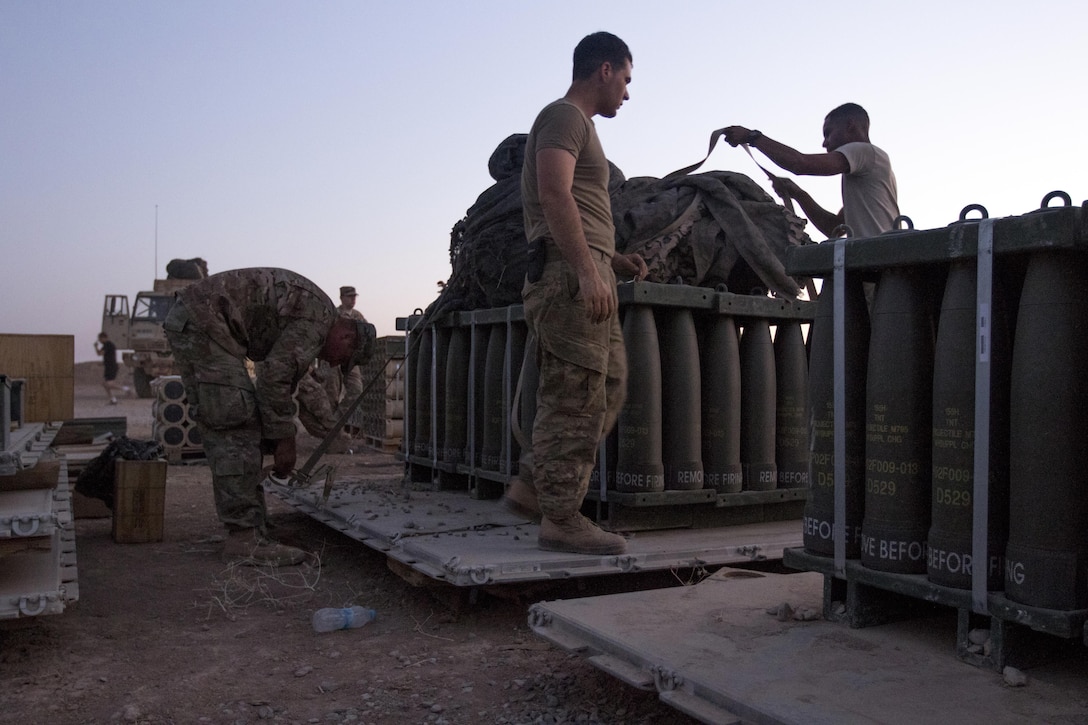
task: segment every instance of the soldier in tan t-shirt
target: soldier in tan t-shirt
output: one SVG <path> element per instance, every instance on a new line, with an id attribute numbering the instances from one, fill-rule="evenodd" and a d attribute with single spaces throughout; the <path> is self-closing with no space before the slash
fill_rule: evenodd
<path id="1" fill-rule="evenodd" d="M 849 102 L 834 109 L 825 117 L 823 128 L 825 154 L 805 154 L 772 139 L 758 131 L 739 126 L 725 128 L 725 138 L 732 145 L 745 144 L 758 149 L 783 169 L 799 175 L 825 176 L 842 175 L 843 207 L 836 214 L 821 207 L 791 179 L 777 178 L 773 183 L 775 190 L 796 200 L 811 222 L 829 238 L 842 235 L 839 225 L 846 224 L 854 237 L 872 237 L 892 229 L 894 220 L 899 216 L 896 179 L 887 154 L 869 141 L 869 116 L 861 106 Z"/>
<path id="2" fill-rule="evenodd" d="M 602 531 L 579 512 L 594 464 L 597 447 L 616 422 L 626 391 L 627 368 L 616 295 L 616 273 L 640 279 L 648 270 L 639 255 L 616 255 L 608 185 L 609 166 L 591 119 L 596 115 L 612 118 L 628 97 L 627 86 L 631 79 L 631 54 L 623 40 L 603 31 L 584 38 L 575 49 L 573 81 L 565 96 L 544 108 L 535 120 L 527 141 L 522 177 L 525 230 L 530 244 L 529 268 L 523 294 L 526 320 L 537 347 L 540 373 L 530 464 L 522 466 L 503 500 L 507 508 L 528 517 L 543 516 L 537 546 L 545 550 L 595 554 L 618 554 L 627 550 L 624 537 Z"/>

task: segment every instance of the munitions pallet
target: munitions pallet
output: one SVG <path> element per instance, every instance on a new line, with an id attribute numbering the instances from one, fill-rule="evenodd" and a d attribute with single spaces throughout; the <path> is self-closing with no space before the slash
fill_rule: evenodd
<path id="1" fill-rule="evenodd" d="M 406 408 L 405 449 L 396 455 L 407 464 L 410 481 L 440 491 L 467 491 L 475 499 L 499 498 L 516 469 L 520 447 L 510 424 L 511 412 L 517 409 L 522 431 L 531 429 L 528 401 L 535 395 L 535 365 L 525 355 L 524 309 L 519 305 L 500 308 L 451 313 L 412 333 L 423 341 L 405 368 L 408 378 L 409 404 Z M 712 488 L 629 494 L 605 490 L 593 483 L 583 511 L 608 529 L 627 531 L 679 528 L 703 528 L 800 518 L 808 489 L 744 492 L 742 496 L 721 495 Z M 741 327 L 767 323 L 797 327 L 814 319 L 815 303 L 758 295 L 742 295 L 700 287 L 639 282 L 620 284 L 617 295 L 621 306 L 641 310 L 689 311 L 703 323 L 730 318 Z M 776 375 L 773 360 L 770 367 L 751 366 L 752 389 Z M 693 407 L 673 416 L 697 422 L 703 414 L 696 400 Z M 662 371 L 659 382 L 697 379 L 694 375 Z M 687 371 L 702 364 L 697 352 L 683 355 Z M 738 383 L 715 366 L 723 387 Z M 657 341 L 645 351 L 651 360 L 658 357 Z M 419 317 L 404 320 L 404 329 L 416 329 Z M 688 441 L 712 434 L 692 429 Z M 616 452 L 600 456 L 612 468 Z M 728 435 L 740 435 L 740 424 L 729 426 Z M 728 405 L 740 408 L 739 389 Z M 523 374 L 530 382 L 515 396 Z M 634 338 L 657 340 L 655 322 L 649 321 L 655 335 Z M 489 431 L 501 445 L 488 446 Z M 763 428 L 774 433 L 773 412 L 766 415 L 773 423 Z M 727 433 L 724 422 L 715 430 L 724 438 Z M 617 427 L 617 439 L 625 427 L 622 416 Z M 777 410 L 774 392 L 767 410 Z M 660 442 L 662 449 L 676 450 L 671 443 Z M 772 341 L 769 328 L 765 328 L 768 350 Z M 658 411 L 663 426 L 667 411 Z M 738 368 L 735 374 L 744 378 L 744 369 Z M 731 407 L 720 419 L 733 415 Z M 489 403 L 488 389 L 496 393 Z M 463 387 L 448 381 L 464 381 Z"/>
<path id="2" fill-rule="evenodd" d="M 1023 303 L 1032 294 L 1044 297 L 1064 292 L 1062 283 L 1047 277 L 1050 270 L 1079 269 L 1084 256 L 1061 254 L 1088 250 L 1088 205 L 1072 206 L 1069 196 L 1057 191 L 1043 198 L 1042 208 L 1017 217 L 989 219 L 981 207 L 967 207 L 958 221 L 933 231 L 896 230 L 870 238 L 848 239 L 788 251 L 786 268 L 791 275 L 824 277 L 827 284 L 845 281 L 842 272 L 856 273 L 862 280 L 880 278 L 874 303 L 874 331 L 879 329 L 877 311 L 884 275 L 897 268 L 916 268 L 936 279 L 951 267 L 974 268 L 971 308 L 976 312 L 969 327 L 954 328 L 935 352 L 913 342 L 893 351 L 904 359 L 926 356 L 922 363 L 944 364 L 927 383 L 902 397 L 926 401 L 928 393 L 917 395 L 929 381 L 949 377 L 952 343 L 975 338 L 981 341 L 970 357 L 978 381 L 960 375 L 965 386 L 979 386 L 962 399 L 971 401 L 976 412 L 970 428 L 963 432 L 974 441 L 994 446 L 990 451 L 972 450 L 975 459 L 968 467 L 970 486 L 958 492 L 968 494 L 971 533 L 985 543 L 987 528 L 1011 518 L 1019 531 L 1007 534 L 1007 543 L 1065 553 L 1067 540 L 1078 553 L 1085 519 L 1077 507 L 1080 495 L 1063 500 L 1043 498 L 1047 488 L 1023 473 L 1033 467 L 1024 452 L 1041 450 L 1040 441 L 1057 438 L 1024 413 L 1038 400 L 1056 399 L 1066 394 L 1065 385 L 1058 384 L 1056 393 L 1039 389 L 1025 372 L 1038 368 L 1030 362 L 1033 354 L 1055 366 L 1047 369 L 1046 378 L 1061 382 L 1079 379 L 1083 355 L 1072 351 L 1064 358 L 1038 345 L 1039 340 L 1070 338 L 1060 333 L 1061 316 L 1050 310 L 1032 315 L 1032 305 Z M 936 606 L 955 609 L 959 622 L 956 649 L 961 658 L 982 666 L 1001 668 L 1009 657 L 1028 651 L 1014 642 L 1033 634 L 1045 635 L 1056 646 L 1084 644 L 1088 610 L 1053 610 L 1016 604 L 1000 592 L 960 590 L 933 584 L 926 576 L 888 573 L 866 567 L 856 560 L 841 562 L 792 549 L 783 554 L 786 566 L 824 574 L 824 610 L 827 617 L 842 619 L 857 628 L 915 614 L 919 609 Z M 906 504 L 891 517 L 917 526 L 924 519 L 923 531 L 928 528 L 930 510 L 948 520 L 948 509 L 941 497 L 933 495 L 940 489 L 934 472 L 931 492 L 928 478 L 903 477 L 894 505 Z M 848 390 L 867 390 L 865 380 L 888 380 L 893 368 L 881 367 L 850 365 L 840 356 L 832 373 L 838 406 Z M 1012 351 L 991 346 L 997 335 L 991 328 L 997 301 L 1019 304 Z M 1070 454 L 1041 458 L 1048 477 L 1064 481 L 1073 478 L 1062 474 L 1062 464 L 1079 473 L 1077 439 L 1073 445 L 1055 444 Z M 866 462 L 894 468 L 910 462 L 906 448 L 889 455 L 877 430 L 875 454 L 866 438 Z M 1060 530 L 1048 513 L 1061 507 L 1078 511 L 1061 540 L 1038 544 L 1037 531 Z M 1073 588 L 1074 575 L 1037 566 L 1025 589 L 1035 588 L 1041 594 L 1050 587 L 1046 577 Z M 990 411 L 1004 415 L 1016 457 L 990 439 Z M 989 650 L 979 655 L 966 639 L 972 623 L 981 623 L 990 631 Z M 936 444 L 925 432 L 916 443 L 922 472 L 930 470 L 930 455 Z M 1003 267 L 1014 267 L 1027 276 L 1018 283 L 995 293 L 995 281 L 1002 278 Z M 878 485 L 878 495 L 870 496 L 866 489 L 865 505 L 880 509 L 879 497 L 892 498 L 882 482 L 866 476 L 864 483 Z M 887 398 L 867 393 L 865 425 L 879 421 L 874 414 Z M 852 333 L 842 330 L 844 309 L 837 308 L 834 317 L 840 344 Z M 1069 309 L 1076 309 L 1084 284 L 1069 285 Z M 837 506 L 847 485 L 841 473 L 833 474 Z M 984 545 L 972 545 L 971 560 L 978 562 L 990 560 Z M 991 471 L 1004 478 L 1004 493 L 990 490 Z M 1001 364 L 1012 381 L 991 378 L 992 363 Z M 847 440 L 846 421 L 837 421 L 836 446 Z M 1018 400 L 1009 400 L 1009 390 L 1031 390 L 1030 396 L 1021 394 Z M 1080 411 L 1080 401 L 1070 389 L 1068 396 L 1073 410 Z M 893 424 L 910 424 L 909 415 L 900 414 Z M 911 508 L 909 490 L 922 494 Z M 1036 510 L 1025 510 L 1026 501 L 1041 502 Z M 1048 207 L 1050 200 L 1064 198 L 1064 206 Z M 983 219 L 966 219 L 970 211 L 981 212 Z M 991 400 L 991 391 L 1001 385 L 1003 394 Z M 1040 419 L 1064 420 L 1047 412 Z M 816 331 L 831 318 L 818 318 Z M 846 517 L 840 508 L 833 518 L 840 521 Z M 1016 460 L 1020 472 L 1013 475 L 1011 461 Z M 933 429 L 939 428 L 937 412 L 933 412 Z M 947 323 L 934 317 L 938 329 Z M 956 309 L 956 302 L 948 302 L 948 309 Z M 891 350 L 887 345 L 871 349 Z M 836 300 L 845 306 L 845 296 Z M 939 466 L 933 453 L 934 470 Z M 830 387 L 832 375 L 824 380 Z M 1069 319 L 1080 320 L 1074 312 Z M 917 430 L 929 428 L 928 422 Z"/>
<path id="3" fill-rule="evenodd" d="M 823 615 L 825 619 L 846 623 L 853 628 L 863 628 L 928 614 L 936 607 L 954 608 L 957 613 L 956 655 L 969 664 L 1001 671 L 1011 661 L 1030 652 L 1063 647 L 1064 643 L 1031 636 L 1036 633 L 1087 644 L 1085 624 L 1088 620 L 1088 610 L 1063 611 L 1034 608 L 1013 602 L 999 592 L 988 593 L 988 612 L 981 614 L 972 612 L 972 591 L 933 584 L 923 575 L 901 574 L 878 571 L 864 566 L 857 560 L 846 560 L 845 579 L 835 577 L 833 558 L 812 555 L 799 547 L 784 551 L 783 564 L 790 568 L 824 574 Z M 989 649 L 979 652 L 968 637 L 972 629 L 989 629 Z"/>

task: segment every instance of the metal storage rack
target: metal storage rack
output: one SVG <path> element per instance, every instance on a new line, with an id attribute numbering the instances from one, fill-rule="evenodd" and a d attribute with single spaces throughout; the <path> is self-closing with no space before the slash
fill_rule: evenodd
<path id="1" fill-rule="evenodd" d="M 845 510 L 844 469 L 835 469 L 834 557 L 814 555 L 800 547 L 785 550 L 783 564 L 795 569 L 818 572 L 824 576 L 823 614 L 826 619 L 842 621 L 853 627 L 864 627 L 899 619 L 934 605 L 956 609 L 958 616 L 956 652 L 966 662 L 1000 670 L 1006 665 L 1015 643 L 1032 632 L 1088 643 L 1088 609 L 1058 610 L 1030 606 L 1011 600 L 1003 591 L 988 591 L 986 567 L 974 567 L 971 589 L 957 589 L 932 583 L 925 575 L 891 573 L 872 569 L 845 555 Z M 843 367 L 843 280 L 848 270 L 874 280 L 882 268 L 947 264 L 959 260 L 977 259 L 978 310 L 990 309 L 994 257 L 1057 250 L 1088 251 L 1088 206 L 1074 207 L 1065 193 L 1055 191 L 1044 198 L 1040 209 L 1021 216 L 989 219 L 983 207 L 967 206 L 959 221 L 945 228 L 921 231 L 897 230 L 870 239 L 846 239 L 790 250 L 786 268 L 791 275 L 821 277 L 835 288 L 835 460 L 837 464 L 845 459 L 845 437 L 842 395 L 850 382 Z M 979 354 L 976 388 L 976 440 L 973 500 L 972 561 L 987 561 L 988 483 L 989 359 Z M 972 626 L 990 628 L 990 648 L 982 653 L 967 640 Z M 987 334 L 985 315 L 979 314 L 978 334 Z M 1055 197 L 1064 199 L 1064 206 L 1047 206 Z M 972 210 L 980 212 L 983 218 L 967 219 Z"/>
<path id="2" fill-rule="evenodd" d="M 503 308 L 452 313 L 421 329 L 421 314 L 397 321 L 408 333 L 409 354 L 406 359 L 408 401 L 405 416 L 405 445 L 397 455 L 406 462 L 410 477 L 418 486 L 435 490 L 466 490 L 475 498 L 497 498 L 517 469 L 516 445 L 508 416 L 503 419 L 503 454 L 496 467 L 479 464 L 479 407 L 473 403 L 481 393 L 479 370 L 486 357 L 486 330 L 493 325 L 505 326 L 506 345 L 503 369 L 502 409 L 509 412 L 513 407 L 515 383 L 525 354 L 514 342 L 519 331 L 524 336 L 524 312 L 521 304 Z M 607 486 L 607 469 L 613 465 L 602 445 L 599 468 L 594 475 L 586 501 L 598 523 L 618 529 L 634 529 L 723 526 L 800 517 L 808 488 L 794 488 L 721 494 L 710 488 L 637 493 L 615 491 Z M 415 362 L 420 354 L 413 350 L 412 339 L 422 334 L 447 335 L 454 328 L 468 329 L 471 342 L 467 365 L 468 401 L 465 412 L 467 434 L 463 461 L 450 462 L 434 441 L 444 438 L 441 415 L 449 400 L 439 379 L 445 364 L 440 346 L 423 344 L 430 356 L 429 433 L 423 446 L 413 421 Z M 698 315 L 729 315 L 741 325 L 748 319 L 767 319 L 772 325 L 784 321 L 807 323 L 813 319 L 816 303 L 753 295 L 743 295 L 706 288 L 638 282 L 619 285 L 618 291 L 621 308 L 635 304 L 663 308 L 686 308 Z M 521 395 L 532 395 L 533 391 L 525 389 Z"/>

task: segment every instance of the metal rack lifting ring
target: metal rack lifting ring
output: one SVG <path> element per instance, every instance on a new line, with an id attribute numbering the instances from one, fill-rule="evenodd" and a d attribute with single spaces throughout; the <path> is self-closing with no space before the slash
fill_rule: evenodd
<path id="1" fill-rule="evenodd" d="M 1050 208 L 1050 202 L 1055 199 L 1060 199 L 1064 202 L 1063 206 L 1068 207 L 1072 206 L 1072 200 L 1069 194 L 1060 190 L 1056 190 L 1050 192 L 1044 196 L 1040 204 L 1040 211 Z"/>
<path id="2" fill-rule="evenodd" d="M 969 204 L 960 211 L 958 222 L 978 221 L 989 218 L 988 210 L 982 204 Z M 973 211 L 978 211 L 981 216 L 977 219 L 968 219 L 967 215 Z"/>
<path id="3" fill-rule="evenodd" d="M 38 517 L 25 516 L 11 519 L 11 530 L 14 535 L 20 537 L 25 537 L 32 536 L 38 532 L 41 522 Z"/>
<path id="4" fill-rule="evenodd" d="M 915 228 L 913 221 L 909 216 L 900 214 L 892 220 L 892 225 L 891 232 L 908 231 L 913 231 Z M 902 227 L 903 223 L 907 226 Z"/>
<path id="5" fill-rule="evenodd" d="M 34 596 L 26 595 L 19 599 L 19 612 L 25 616 L 35 616 L 44 612 L 48 602 L 48 597 L 44 594 L 39 594 Z M 32 598 L 35 600 L 37 605 L 35 609 L 30 609 L 28 605 Z"/>
<path id="6" fill-rule="evenodd" d="M 667 667 L 660 665 L 654 665 L 649 668 L 658 692 L 671 692 L 684 684 L 684 679 L 682 675 Z"/>

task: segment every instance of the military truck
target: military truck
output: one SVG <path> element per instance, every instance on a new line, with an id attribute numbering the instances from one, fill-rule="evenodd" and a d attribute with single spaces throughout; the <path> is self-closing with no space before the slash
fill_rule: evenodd
<path id="1" fill-rule="evenodd" d="M 105 296 L 101 328 L 121 351 L 124 365 L 132 369 L 134 387 L 139 398 L 152 398 L 151 382 L 158 376 L 177 374 L 170 349 L 162 325 L 173 305 L 177 291 L 207 276 L 207 266 L 203 259 L 173 260 L 167 265 L 167 279 L 154 279 L 153 290 L 138 292 L 130 308 L 129 299 L 126 295 L 109 294 Z"/>

